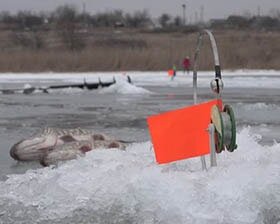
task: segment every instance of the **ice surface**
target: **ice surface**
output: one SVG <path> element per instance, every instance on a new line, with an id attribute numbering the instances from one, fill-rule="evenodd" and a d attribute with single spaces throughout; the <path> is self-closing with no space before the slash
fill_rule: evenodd
<path id="1" fill-rule="evenodd" d="M 241 70 L 239 71 L 223 71 L 226 99 L 233 107 L 237 116 L 238 129 L 242 129 L 237 138 L 239 147 L 235 153 L 224 152 L 218 156 L 218 168 L 210 168 L 207 172 L 201 171 L 200 159 L 197 158 L 160 166 L 156 164 L 150 141 L 131 145 L 126 152 L 110 149 L 91 151 L 86 157 L 60 164 L 59 166 L 39 169 L 31 164 L 17 165 L 31 170 L 21 175 L 11 175 L 4 181 L 0 182 L 0 224 L 19 223 L 61 224 L 72 223 L 159 223 L 163 224 L 210 223 L 280 223 L 280 144 L 276 142 L 272 145 L 264 145 L 261 141 L 266 137 L 279 139 L 280 110 L 279 103 L 280 71 L 265 71 Z M 80 73 L 0 74 L 1 87 L 12 85 L 22 88 L 26 82 L 33 86 L 47 86 L 51 83 L 83 83 L 85 78 L 88 83 L 98 81 L 99 76 L 103 82 L 111 81 L 115 75 L 117 83 L 100 91 L 107 93 L 98 97 L 100 90 L 89 92 L 77 89 L 54 90 L 54 95 L 18 96 L 1 96 L 4 103 L 1 108 L 2 144 L 6 146 L 13 142 L 15 137 L 23 137 L 25 131 L 36 130 L 41 125 L 62 123 L 62 125 L 85 124 L 98 120 L 108 130 L 125 132 L 124 136 L 131 135 L 130 126 L 123 126 L 131 121 L 131 126 L 140 126 L 145 115 L 184 105 L 186 98 L 191 99 L 192 74 L 184 74 L 180 71 L 172 82 L 165 72 L 127 72 L 135 86 L 117 80 L 125 78 L 121 72 L 101 73 Z M 214 76 L 213 72 L 198 72 L 198 87 L 209 87 L 209 82 Z M 158 94 L 145 95 L 146 90 L 139 87 L 143 86 L 148 88 Z M 189 92 L 180 98 L 183 91 L 175 92 L 177 85 Z M 126 105 L 133 109 L 130 114 L 119 109 Z M 104 106 L 104 102 L 115 102 L 112 96 L 122 94 L 116 98 L 117 105 L 108 104 Z M 14 128 L 23 127 L 20 132 L 4 130 L 12 126 Z M 170 93 L 179 94 L 174 98 L 165 98 L 171 88 Z M 2 157 L 2 162 L 10 163 L 6 157 Z M 202 97 L 208 97 L 205 90 Z M 139 99 L 146 98 L 145 104 Z M 241 128 L 250 124 L 251 128 Z M 78 108 L 86 108 L 85 112 Z M 78 114 L 79 118 L 71 118 Z M 81 113 L 91 114 L 86 116 Z M 276 90 L 266 91 L 273 88 Z"/>
<path id="2" fill-rule="evenodd" d="M 235 112 L 238 117 L 239 117 L 238 122 L 240 123 L 252 125 L 258 125 L 259 123 L 266 124 L 275 125 L 279 125 L 280 123 L 280 118 L 279 114 L 280 114 L 280 106 L 272 103 L 265 103 L 261 102 L 263 103 L 237 103 L 234 107 Z"/>
<path id="3" fill-rule="evenodd" d="M 87 83 L 94 82 L 98 82 L 99 77 L 103 82 L 112 81 L 113 77 L 120 79 L 124 78 L 123 72 L 95 72 L 93 73 L 36 73 L 38 74 L 30 73 L 17 74 L 13 73 L 4 73 L 0 74 L 0 81 L 5 84 L 10 82 L 17 83 L 25 83 L 28 81 L 32 86 L 32 83 L 40 83 L 45 85 L 46 82 L 52 81 L 56 83 L 61 82 L 84 83 L 85 79 Z M 280 88 L 280 79 L 279 81 L 280 71 L 270 70 L 224 70 L 222 73 L 224 83 L 226 87 L 233 87 L 246 88 L 250 87 L 261 88 L 263 87 Z M 131 77 L 134 84 L 138 86 L 174 86 L 183 85 L 188 87 L 192 87 L 192 73 L 184 73 L 178 70 L 176 78 L 172 81 L 166 72 L 141 72 L 131 71 L 126 73 Z M 198 71 L 198 87 L 209 87 L 210 80 L 215 77 L 213 71 Z"/>
<path id="4" fill-rule="evenodd" d="M 79 94 L 83 92 L 85 90 L 78 88 L 74 88 L 68 87 L 70 88 L 56 89 L 48 89 L 48 93 L 53 94 Z"/>
<path id="5" fill-rule="evenodd" d="M 196 158 L 165 165 L 156 165 L 150 142 L 139 143 L 131 145 L 125 152 L 113 149 L 99 150 L 89 152 L 86 157 L 60 164 L 57 168 L 53 167 L 31 170 L 22 175 L 10 175 L 6 181 L 0 183 L 0 212 L 0 220 L 26 220 L 38 220 L 42 223 L 48 220 L 52 223 L 66 223 L 71 221 L 87 223 L 215 223 L 277 223 L 280 219 L 280 143 L 272 146 L 261 146 L 258 142 L 258 138 L 250 134 L 250 128 L 245 128 L 238 135 L 238 150 L 233 153 L 224 152 L 218 155 L 218 167 L 210 169 L 206 172 L 201 170 L 200 158 Z"/>
<path id="6" fill-rule="evenodd" d="M 250 104 L 238 103 L 238 106 L 242 106 L 243 108 L 244 109 L 249 111 L 252 110 L 263 110 L 270 111 L 279 110 L 280 113 L 280 107 L 275 104 L 261 103 L 260 102 L 258 103 Z"/>

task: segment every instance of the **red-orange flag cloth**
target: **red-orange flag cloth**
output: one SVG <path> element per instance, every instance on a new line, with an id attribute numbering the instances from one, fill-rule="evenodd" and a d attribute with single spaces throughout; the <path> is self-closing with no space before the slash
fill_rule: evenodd
<path id="1" fill-rule="evenodd" d="M 153 115 L 147 118 L 148 125 L 156 157 L 156 161 L 160 164 L 204 155 L 210 153 L 209 134 L 207 130 L 211 120 L 210 116 L 212 105 L 222 105 L 222 100 L 213 100 L 208 102 L 203 103 L 184 108 L 166 112 L 158 115 Z"/>
<path id="2" fill-rule="evenodd" d="M 174 74 L 174 70 L 170 69 L 172 70 L 168 70 L 168 74 L 169 76 L 173 76 Z"/>

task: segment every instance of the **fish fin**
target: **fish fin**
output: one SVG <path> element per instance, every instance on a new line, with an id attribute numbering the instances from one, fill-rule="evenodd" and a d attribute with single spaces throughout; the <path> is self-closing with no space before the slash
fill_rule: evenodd
<path id="1" fill-rule="evenodd" d="M 94 140 L 105 140 L 105 136 L 101 134 L 94 134 L 93 137 Z"/>
<path id="2" fill-rule="evenodd" d="M 59 138 L 65 143 L 72 142 L 76 141 L 77 140 L 70 135 L 65 135 Z"/>
<path id="3" fill-rule="evenodd" d="M 120 148 L 121 147 L 120 143 L 116 142 L 118 141 L 115 141 L 111 142 L 108 146 L 108 148 Z"/>

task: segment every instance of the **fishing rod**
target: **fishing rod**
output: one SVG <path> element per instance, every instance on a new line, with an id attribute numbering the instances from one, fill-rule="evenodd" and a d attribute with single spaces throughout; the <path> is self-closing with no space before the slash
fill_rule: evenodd
<path id="1" fill-rule="evenodd" d="M 229 105 L 214 105 L 211 110 L 211 123 L 208 129 L 210 136 L 210 143 L 211 147 L 210 158 L 211 166 L 217 166 L 216 157 L 216 153 L 220 153 L 226 149 L 232 153 L 237 147 L 236 142 L 236 129 L 235 118 L 234 113 L 232 109 Z M 222 80 L 221 69 L 218 51 L 217 45 L 214 36 L 210 30 L 205 29 L 199 32 L 195 54 L 194 58 L 193 73 L 193 99 L 195 106 L 197 103 L 197 73 L 199 56 L 203 40 L 203 35 L 207 34 L 210 40 L 213 55 L 214 59 L 214 65 L 215 75 L 214 79 L 210 82 L 210 86 L 212 90 L 216 95 L 217 100 L 222 100 L 221 92 L 222 92 L 224 86 Z M 202 169 L 206 170 L 206 165 L 205 156 L 201 156 Z"/>

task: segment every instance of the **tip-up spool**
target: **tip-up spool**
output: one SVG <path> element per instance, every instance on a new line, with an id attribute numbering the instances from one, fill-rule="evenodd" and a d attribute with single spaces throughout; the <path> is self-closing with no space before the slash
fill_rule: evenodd
<path id="1" fill-rule="evenodd" d="M 217 105 L 214 105 L 211 110 L 211 120 L 215 127 L 215 142 L 216 152 L 219 153 L 226 149 L 231 152 L 232 152 L 237 148 L 236 141 L 236 127 L 234 113 L 232 109 L 229 105 L 225 105 L 222 112 L 219 109 Z"/>

